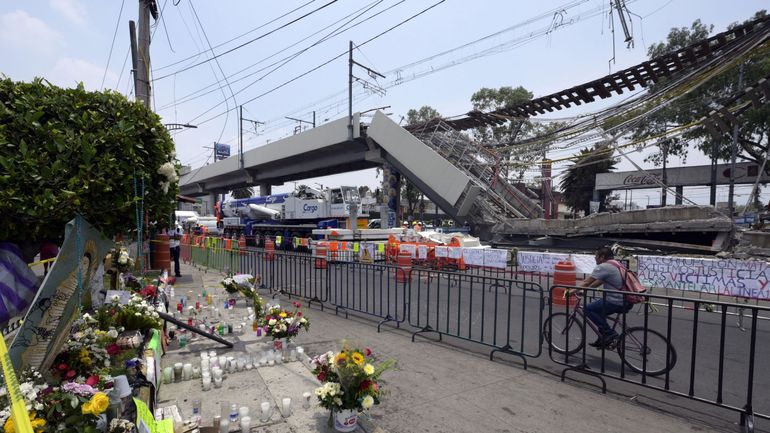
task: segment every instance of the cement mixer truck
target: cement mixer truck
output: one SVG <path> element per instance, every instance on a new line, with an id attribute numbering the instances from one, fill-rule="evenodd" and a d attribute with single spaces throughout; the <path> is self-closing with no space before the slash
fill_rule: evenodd
<path id="1" fill-rule="evenodd" d="M 326 228 L 348 228 L 351 213 L 357 216 L 357 225 L 367 226 L 368 215 L 361 212 L 361 201 L 356 186 L 343 186 L 336 188 L 328 188 L 322 191 L 304 186 L 294 192 L 247 198 L 226 200 L 221 204 L 222 232 L 227 237 L 245 235 L 248 245 L 262 246 L 265 237 L 282 236 L 287 246 L 294 237 L 311 237 L 313 229 Z"/>

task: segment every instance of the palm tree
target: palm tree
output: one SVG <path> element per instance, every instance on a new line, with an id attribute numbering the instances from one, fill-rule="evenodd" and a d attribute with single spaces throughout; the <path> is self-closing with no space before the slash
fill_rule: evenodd
<path id="1" fill-rule="evenodd" d="M 254 192 L 252 187 L 243 187 L 245 188 L 241 188 L 235 189 L 230 192 L 232 197 L 235 199 L 238 199 L 249 198 L 253 196 Z"/>
<path id="2" fill-rule="evenodd" d="M 577 156 L 577 162 L 568 168 L 566 175 L 560 184 L 565 203 L 575 213 L 582 211 L 587 213 L 593 196 L 596 174 L 611 172 L 615 167 L 616 162 L 612 155 L 612 151 L 608 149 L 606 145 L 598 145 L 590 149 L 583 149 Z M 604 211 L 610 191 L 599 191 L 600 211 Z"/>

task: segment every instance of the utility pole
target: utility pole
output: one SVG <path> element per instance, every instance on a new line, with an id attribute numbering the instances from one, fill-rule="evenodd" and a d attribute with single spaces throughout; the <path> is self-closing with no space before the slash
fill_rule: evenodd
<path id="1" fill-rule="evenodd" d="M 349 42 L 349 63 L 348 86 L 349 107 L 348 118 L 348 141 L 353 141 L 353 125 L 352 98 L 352 90 L 354 77 L 353 74 L 353 66 L 354 64 L 366 70 L 369 75 L 373 77 L 378 76 L 384 79 L 385 76 L 370 68 L 353 60 L 353 43 L 351 39 Z"/>
<path id="2" fill-rule="evenodd" d="M 295 128 L 295 135 L 297 132 L 301 132 L 301 128 L 303 123 L 310 125 L 314 128 L 316 127 L 316 113 L 317 112 L 313 111 L 313 118 L 312 122 L 300 119 L 287 116 L 285 118 L 289 120 L 292 120 L 298 122 L 298 128 Z"/>
<path id="3" fill-rule="evenodd" d="M 731 160 L 730 177 L 728 199 L 729 211 L 729 215 L 732 221 L 734 213 L 734 196 L 735 176 L 737 152 L 737 144 L 739 132 L 739 124 L 737 118 L 733 130 L 731 149 Z M 742 86 L 744 69 L 744 64 L 741 64 L 739 71 L 738 86 L 736 87 L 740 90 Z"/>
<path id="4" fill-rule="evenodd" d="M 153 0 L 139 0 L 138 27 L 138 37 L 135 23 L 131 20 L 129 24 L 132 59 L 132 64 L 134 76 L 135 92 L 136 99 L 142 102 L 146 107 L 150 107 L 151 92 L 149 79 L 150 59 L 150 15 L 157 20 L 158 16 L 157 3 Z"/>
<path id="5" fill-rule="evenodd" d="M 239 107 L 239 142 L 239 160 L 240 168 L 242 169 L 244 168 L 243 147 L 243 121 L 245 120 L 254 124 L 255 129 L 255 133 L 257 133 L 257 129 L 260 124 L 264 126 L 265 122 L 249 119 L 243 117 L 243 107 L 241 104 Z"/>

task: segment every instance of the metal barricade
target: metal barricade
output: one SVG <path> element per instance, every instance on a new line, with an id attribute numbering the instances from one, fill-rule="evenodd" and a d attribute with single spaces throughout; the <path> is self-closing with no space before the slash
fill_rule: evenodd
<path id="1" fill-rule="evenodd" d="M 384 323 L 393 322 L 398 327 L 406 320 L 406 303 L 407 283 L 397 283 L 395 276 L 398 267 L 393 265 L 330 261 L 327 268 L 329 281 L 328 285 L 331 289 L 330 302 L 335 308 L 336 315 L 341 309 L 346 315 L 349 310 L 380 318 L 378 325 L 378 333 Z"/>
<path id="2" fill-rule="evenodd" d="M 408 316 L 409 325 L 420 329 L 412 334 L 413 342 L 416 335 L 427 333 L 437 333 L 440 340 L 446 335 L 491 347 L 490 360 L 499 352 L 519 356 L 527 367 L 527 357 L 537 358 L 542 353 L 541 334 L 544 307 L 543 290 L 537 283 L 453 272 L 414 269 L 409 283 Z"/>
<path id="3" fill-rule="evenodd" d="M 591 375 L 601 380 L 603 393 L 607 391 L 605 378 L 610 378 L 739 412 L 746 431 L 753 431 L 754 416 L 770 420 L 770 374 L 756 374 L 757 361 L 770 359 L 770 324 L 758 317 L 770 313 L 770 308 L 663 295 L 644 294 L 645 302 L 635 304 L 629 311 L 610 316 L 618 336 L 594 349 L 587 349 L 589 339 L 598 336 L 598 327 L 584 316 L 582 301 L 575 306 L 563 301 L 559 306 L 549 301 L 548 315 L 544 327 L 544 335 L 551 360 L 566 367 L 562 372 L 562 381 L 570 371 Z M 562 288 L 585 290 L 589 303 L 588 310 L 598 314 L 608 311 L 598 300 L 606 303 L 608 295 L 628 293 L 608 290 L 558 286 Z M 748 332 L 741 331 L 728 314 L 740 308 L 749 311 Z M 550 287 L 551 296 L 556 287 Z M 611 355 L 613 350 L 619 357 Z"/>

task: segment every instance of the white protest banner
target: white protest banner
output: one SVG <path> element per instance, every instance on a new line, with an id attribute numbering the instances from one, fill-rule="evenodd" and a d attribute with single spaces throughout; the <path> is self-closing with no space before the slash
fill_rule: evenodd
<path id="1" fill-rule="evenodd" d="M 415 258 L 416 254 L 416 245 L 412 244 L 401 244 L 399 248 L 400 253 L 407 253 L 412 257 L 410 258 Z"/>
<path id="2" fill-rule="evenodd" d="M 426 245 L 418 245 L 417 250 L 417 258 L 423 260 L 427 259 L 428 253 L 428 246 Z"/>
<path id="3" fill-rule="evenodd" d="M 485 267 L 505 269 L 507 266 L 508 250 L 492 249 L 484 249 L 484 256 L 483 258 Z"/>
<path id="4" fill-rule="evenodd" d="M 751 260 L 725 259 L 714 259 L 660 256 L 638 256 L 638 277 L 646 287 L 702 292 L 755 299 L 770 299 L 770 262 Z"/>
<path id="5" fill-rule="evenodd" d="M 483 248 L 462 248 L 462 253 L 464 261 L 466 265 L 477 266 L 484 266 Z"/>
<path id="6" fill-rule="evenodd" d="M 462 254 L 463 252 L 461 247 L 448 247 L 448 257 L 452 259 L 458 259 L 462 258 Z"/>
<path id="7" fill-rule="evenodd" d="M 448 247 L 446 246 L 436 246 L 434 252 L 435 250 L 435 255 L 437 258 L 441 257 L 443 258 L 448 257 Z"/>
<path id="8" fill-rule="evenodd" d="M 554 273 L 555 266 L 558 262 L 571 258 L 576 267 L 578 273 L 590 274 L 596 266 L 594 255 L 580 254 L 572 254 L 537 252 L 533 252 L 519 251 L 517 255 L 518 267 L 520 271 Z"/>

